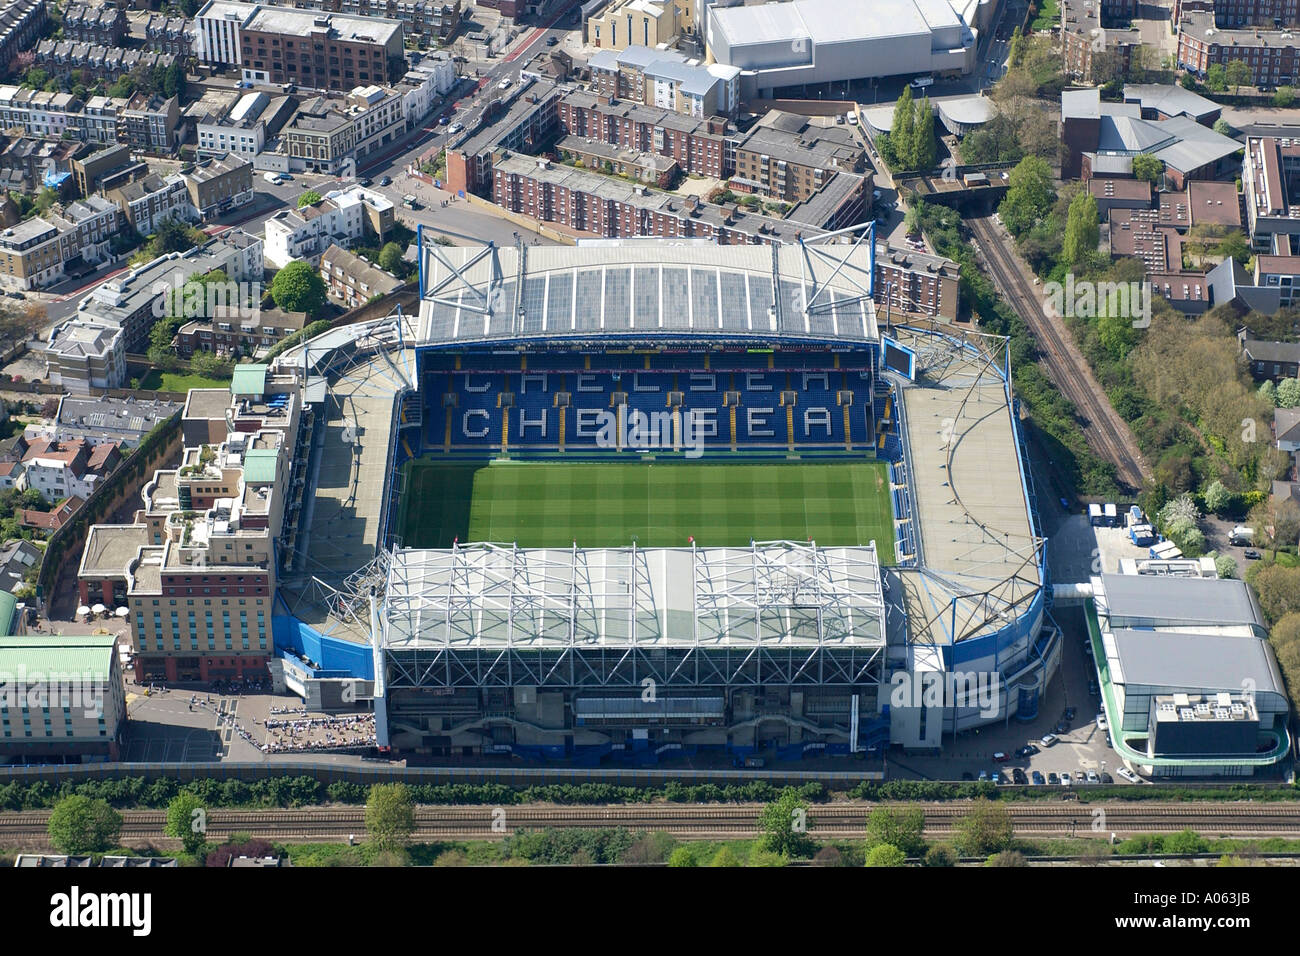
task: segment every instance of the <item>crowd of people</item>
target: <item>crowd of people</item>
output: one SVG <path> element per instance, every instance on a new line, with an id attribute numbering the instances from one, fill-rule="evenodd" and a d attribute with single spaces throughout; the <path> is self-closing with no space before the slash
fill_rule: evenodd
<path id="1" fill-rule="evenodd" d="M 268 718 L 265 724 L 268 731 L 267 741 L 259 749 L 268 753 L 344 750 L 375 746 L 376 740 L 374 713 L 308 717 L 303 710 L 280 719 Z"/>

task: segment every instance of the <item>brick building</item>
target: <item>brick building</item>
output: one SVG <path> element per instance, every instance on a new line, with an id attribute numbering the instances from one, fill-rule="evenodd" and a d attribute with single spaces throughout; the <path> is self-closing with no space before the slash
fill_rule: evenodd
<path id="1" fill-rule="evenodd" d="M 100 4 L 76 2 L 68 4 L 64 11 L 62 23 L 65 40 L 102 45 L 106 47 L 120 47 L 129 30 L 125 9 L 113 3 Z"/>

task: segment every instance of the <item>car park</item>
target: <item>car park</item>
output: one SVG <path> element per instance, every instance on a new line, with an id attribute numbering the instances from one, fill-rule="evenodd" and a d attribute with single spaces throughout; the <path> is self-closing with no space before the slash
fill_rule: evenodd
<path id="1" fill-rule="evenodd" d="M 1040 786 L 1044 785 L 1045 781 L 1043 774 L 1039 771 L 1036 770 L 1031 772 L 1031 778 L 1033 785 Z"/>
<path id="2" fill-rule="evenodd" d="M 1040 738 L 1039 744 L 1045 748 L 1049 748 L 1056 744 L 1058 740 L 1057 736 L 1049 733 Z"/>
<path id="3" fill-rule="evenodd" d="M 1139 783 L 1141 779 L 1132 771 L 1126 767 L 1119 767 L 1116 771 L 1117 775 L 1129 782 L 1135 784 Z"/>

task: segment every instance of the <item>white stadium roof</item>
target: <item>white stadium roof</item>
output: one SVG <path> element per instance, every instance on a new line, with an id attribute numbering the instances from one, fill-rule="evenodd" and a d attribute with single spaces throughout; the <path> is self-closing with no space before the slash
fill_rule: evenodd
<path id="1" fill-rule="evenodd" d="M 878 338 L 872 291 L 872 251 L 869 242 L 826 242 L 819 240 L 797 244 L 702 247 L 654 240 L 627 240 L 576 247 L 555 246 L 518 248 L 425 246 L 423 290 L 418 337 L 419 344 L 454 344 L 538 338 L 632 337 L 697 334 L 723 338 L 741 336 L 764 340 L 793 339 L 866 343 Z"/>
<path id="2" fill-rule="evenodd" d="M 505 650 L 730 647 L 796 648 L 885 646 L 884 600 L 875 546 L 825 548 L 794 542 L 765 542 L 742 548 L 521 549 L 512 545 L 470 544 L 443 550 L 396 549 L 390 554 L 381 639 L 388 650 L 427 648 Z"/>

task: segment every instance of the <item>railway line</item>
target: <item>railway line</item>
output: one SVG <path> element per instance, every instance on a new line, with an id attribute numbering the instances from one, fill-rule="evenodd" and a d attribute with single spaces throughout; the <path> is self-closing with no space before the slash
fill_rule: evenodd
<path id="1" fill-rule="evenodd" d="M 1127 424 L 1115 411 L 1072 341 L 1067 340 L 1068 332 L 1063 333 L 1057 322 L 1046 314 L 1041 294 L 1029 281 L 1015 255 L 990 218 L 972 218 L 967 220 L 995 282 L 1015 310 L 1028 325 L 1038 344 L 1043 363 L 1050 378 L 1073 403 L 1083 419 L 1082 426 L 1085 439 L 1095 452 L 1114 464 L 1118 481 L 1132 492 L 1140 489 L 1148 472 Z"/>
<path id="2" fill-rule="evenodd" d="M 418 807 L 415 840 L 499 840 L 519 829 L 624 827 L 634 831 L 664 831 L 685 839 L 744 839 L 756 835 L 762 804 L 705 805 L 656 804 L 604 806 Z M 1191 828 L 1207 836 L 1265 837 L 1300 837 L 1300 806 L 1288 804 L 1179 804 L 1137 805 L 1119 802 L 1089 804 L 1073 803 L 1007 804 L 1016 834 L 1024 836 L 1056 836 L 1116 833 L 1120 838 L 1138 833 L 1171 833 Z M 209 811 L 207 819 L 209 840 L 220 841 L 237 832 L 286 842 L 345 841 L 351 836 L 365 839 L 364 809 L 314 808 L 289 810 Z M 858 802 L 812 806 L 809 812 L 812 835 L 824 839 L 861 839 L 873 804 Z M 0 813 L 0 844 L 12 846 L 44 846 L 49 813 L 41 811 Z M 123 844 L 168 843 L 163 834 L 165 811 L 124 811 L 121 837 Z M 924 806 L 926 834 L 931 837 L 945 837 L 955 832 L 970 805 L 962 802 Z"/>

